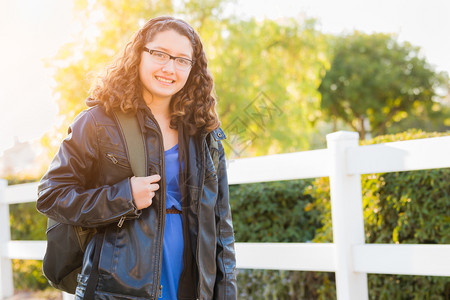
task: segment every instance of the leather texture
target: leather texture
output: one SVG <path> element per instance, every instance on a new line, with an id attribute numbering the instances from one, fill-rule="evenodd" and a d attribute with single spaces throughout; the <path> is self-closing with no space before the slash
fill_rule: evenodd
<path id="1" fill-rule="evenodd" d="M 142 210 L 136 210 L 131 191 L 130 179 L 133 175 L 123 137 L 113 116 L 106 113 L 103 107 L 96 102 L 88 100 L 90 107 L 79 114 L 69 129 L 67 138 L 63 141 L 47 172 L 43 177 L 38 188 L 37 208 L 42 213 L 58 222 L 86 227 L 102 227 L 105 231 L 99 263 L 99 279 L 95 294 L 95 299 L 157 299 L 160 291 L 160 278 L 165 215 L 164 151 L 161 132 L 149 108 L 144 103 L 136 112 L 143 135 L 146 157 L 146 168 L 147 176 L 157 173 L 161 175 L 160 188 L 153 199 L 152 205 Z M 186 193 L 182 204 L 185 238 L 184 270 L 180 280 L 178 299 L 237 299 L 237 294 L 234 237 L 230 208 L 225 156 L 221 140 L 227 136 L 219 128 L 210 133 L 202 132 L 187 138 L 188 157 L 185 166 Z M 94 245 L 93 238 L 86 248 L 81 272 L 78 276 L 77 298 L 82 299 L 92 264 Z M 217 142 L 217 149 L 210 149 L 207 144 L 207 138 L 210 134 Z M 216 170 L 211 156 L 215 150 L 219 156 L 219 164 Z M 124 216 L 126 220 L 118 226 Z"/>

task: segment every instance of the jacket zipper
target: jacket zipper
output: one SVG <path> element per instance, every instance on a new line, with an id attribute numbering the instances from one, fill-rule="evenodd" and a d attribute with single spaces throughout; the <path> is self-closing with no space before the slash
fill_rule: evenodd
<path id="1" fill-rule="evenodd" d="M 124 222 L 126 218 L 126 216 L 122 216 L 119 221 L 117 225 L 120 229 L 122 227 Z"/>
<path id="2" fill-rule="evenodd" d="M 166 188 L 165 184 L 162 185 L 164 190 L 161 190 L 161 200 L 162 198 L 161 208 L 162 222 L 161 226 L 160 247 L 158 264 L 157 277 L 157 281 L 158 285 L 155 287 L 158 291 L 159 292 L 154 294 L 158 295 L 162 295 L 162 285 L 160 284 L 161 280 L 161 270 L 162 258 L 161 260 L 163 249 L 163 241 L 165 224 L 165 220 L 166 192 L 165 188 Z M 154 122 L 158 130 L 157 132 L 160 137 L 160 149 L 162 165 L 161 166 L 161 180 L 165 180 L 165 166 L 164 147 L 164 143 L 160 127 L 159 125 L 152 115 L 150 115 L 150 119 Z"/>
<path id="3" fill-rule="evenodd" d="M 206 151 L 204 151 L 203 147 L 207 147 L 207 145 L 205 145 L 207 133 L 202 138 L 202 143 L 201 141 L 202 149 L 202 164 L 200 177 L 202 181 L 201 182 L 201 187 L 202 187 L 204 186 L 205 174 L 204 175 L 206 161 L 205 159 Z M 196 256 L 197 272 L 200 273 L 199 260 L 199 238 L 197 238 Z M 200 298 L 200 293 L 199 295 L 200 289 L 200 274 L 198 274 L 199 279 L 197 285 L 197 289 L 196 293 L 198 298 Z M 201 196 L 201 192 L 199 198 L 197 202 L 198 207 L 197 208 L 197 212 L 200 213 Z M 200 228 L 197 228 L 198 232 L 200 232 Z M 204 189 L 203 188 L 201 188 L 200 191 Z"/>
<path id="4" fill-rule="evenodd" d="M 108 153 L 105 155 L 113 164 L 118 165 L 123 167 L 127 167 L 131 168 L 131 166 L 119 161 L 116 156 L 112 153 Z"/>
<path id="5" fill-rule="evenodd" d="M 105 155 L 115 164 L 118 164 L 119 161 L 117 159 L 113 154 L 109 153 Z"/>

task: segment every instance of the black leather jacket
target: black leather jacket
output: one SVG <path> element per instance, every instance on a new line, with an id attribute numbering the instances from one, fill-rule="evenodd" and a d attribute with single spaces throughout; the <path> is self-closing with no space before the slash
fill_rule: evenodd
<path id="1" fill-rule="evenodd" d="M 139 108 L 137 114 L 143 134 L 146 151 L 147 176 L 157 173 L 161 175 L 160 188 L 153 199 L 152 205 L 142 210 L 136 210 L 131 191 L 129 178 L 133 176 L 122 134 L 113 116 L 106 113 L 102 106 L 88 100 L 88 105 L 93 106 L 78 115 L 69 129 L 69 133 L 39 185 L 37 207 L 39 211 L 59 222 L 88 227 L 103 227 L 105 231 L 99 263 L 99 279 L 95 294 L 97 299 L 157 299 L 160 292 L 160 279 L 165 216 L 164 150 L 161 132 L 150 110 L 144 104 Z M 234 238 L 231 216 L 224 150 L 220 140 L 226 137 L 220 128 L 208 133 L 200 133 L 189 137 L 187 144 L 189 157 L 183 167 L 186 174 L 186 201 L 183 205 L 184 236 L 185 240 L 184 266 L 179 285 L 179 299 L 237 299 L 235 263 Z M 92 263 L 94 238 L 85 251 L 82 272 L 78 277 L 77 298 L 83 296 Z M 219 160 L 219 166 L 216 172 L 207 142 L 208 134 L 218 141 L 218 148 Z"/>

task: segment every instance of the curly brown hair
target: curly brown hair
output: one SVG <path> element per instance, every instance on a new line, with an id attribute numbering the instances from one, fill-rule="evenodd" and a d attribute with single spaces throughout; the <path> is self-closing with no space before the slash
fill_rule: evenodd
<path id="1" fill-rule="evenodd" d="M 143 47 L 154 38 L 157 33 L 169 30 L 173 30 L 189 39 L 193 48 L 193 59 L 194 63 L 186 83 L 184 87 L 172 97 L 169 108 L 171 116 L 170 127 L 176 130 L 181 123 L 187 130 L 188 134 L 192 135 L 202 129 L 208 132 L 218 128 L 220 124 L 215 108 L 217 101 L 214 95 L 213 84 L 213 79 L 207 67 L 207 60 L 200 37 L 190 25 L 185 21 L 168 16 L 162 16 L 149 20 L 141 29 L 136 32 L 116 59 L 105 69 L 105 73 L 99 77 L 91 90 L 90 97 L 102 102 L 108 112 L 114 109 L 120 109 L 124 112 L 136 112 L 142 99 L 142 87 L 139 75 L 139 68 Z"/>

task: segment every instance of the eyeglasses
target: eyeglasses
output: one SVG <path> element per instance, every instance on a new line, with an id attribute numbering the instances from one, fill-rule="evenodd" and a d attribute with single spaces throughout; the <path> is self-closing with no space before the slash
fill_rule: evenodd
<path id="1" fill-rule="evenodd" d="M 149 53 L 152 60 L 156 63 L 163 65 L 167 64 L 171 59 L 173 59 L 175 63 L 175 67 L 179 70 L 185 71 L 190 69 L 193 65 L 194 61 L 186 58 L 180 57 L 176 57 L 162 51 L 148 49 L 147 47 L 143 47 L 143 50 Z"/>

